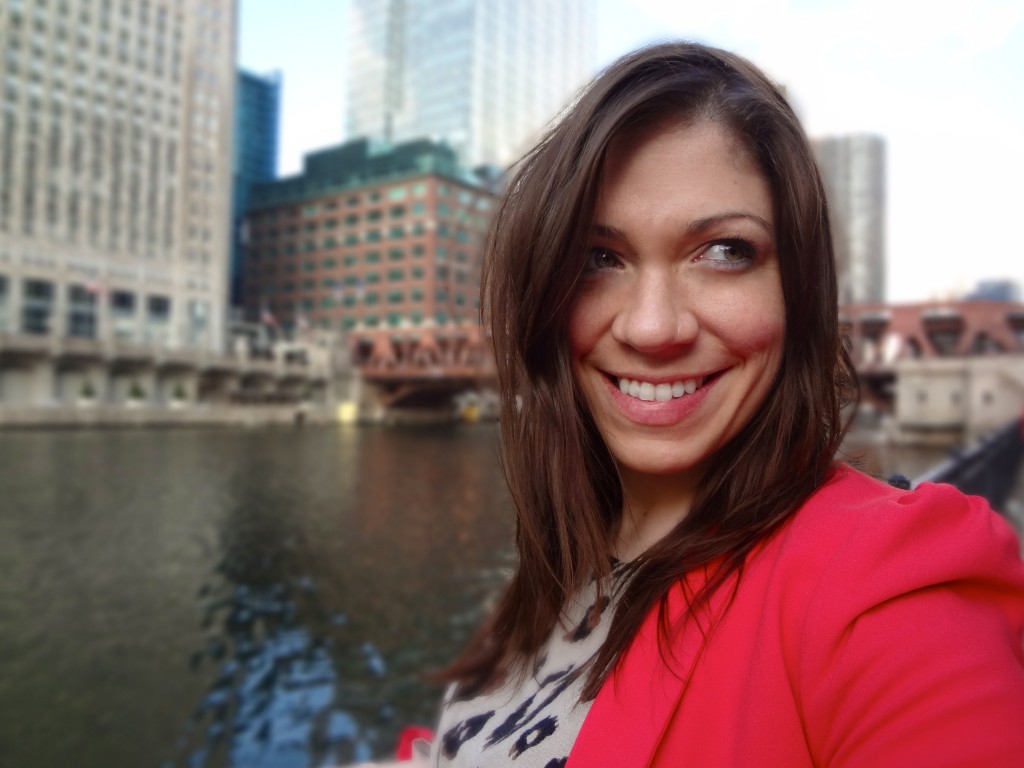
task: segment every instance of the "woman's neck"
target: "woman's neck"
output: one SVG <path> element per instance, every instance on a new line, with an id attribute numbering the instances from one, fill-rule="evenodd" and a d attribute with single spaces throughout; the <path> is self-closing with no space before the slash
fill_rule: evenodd
<path id="1" fill-rule="evenodd" d="M 615 555 L 619 560 L 628 561 L 636 558 L 658 542 L 686 518 L 690 511 L 699 485 L 700 473 L 695 472 L 667 475 L 655 475 L 635 473 L 628 469 L 620 467 L 620 474 L 624 495 L 623 511 L 615 544 Z"/>

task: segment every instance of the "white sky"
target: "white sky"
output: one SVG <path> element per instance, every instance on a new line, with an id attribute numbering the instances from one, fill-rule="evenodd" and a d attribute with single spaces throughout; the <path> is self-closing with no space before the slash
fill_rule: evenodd
<path id="1" fill-rule="evenodd" d="M 914 301 L 962 292 L 984 278 L 1012 278 L 1024 288 L 1024 236 L 1005 234 L 1024 217 L 1024 0 L 690 0 L 598 0 L 598 68 L 644 42 L 675 37 L 701 40 L 745 55 L 785 86 L 812 137 L 864 131 L 880 134 L 888 140 L 887 282 L 889 301 Z M 346 2 L 342 0 L 240 0 L 239 63 L 249 71 L 283 71 L 281 173 L 299 171 L 303 152 L 343 141 Z M 1005 244 L 991 233 L 1004 231 Z"/>

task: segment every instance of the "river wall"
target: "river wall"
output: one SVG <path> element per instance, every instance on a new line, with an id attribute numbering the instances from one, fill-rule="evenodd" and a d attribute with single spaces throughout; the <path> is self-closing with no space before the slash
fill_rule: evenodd
<path id="1" fill-rule="evenodd" d="M 224 427 L 323 424 L 344 420 L 344 407 L 303 404 L 215 405 L 180 406 L 168 405 L 117 405 L 95 404 L 78 406 L 22 407 L 0 407 L 0 428 L 91 428 L 226 426 Z"/>

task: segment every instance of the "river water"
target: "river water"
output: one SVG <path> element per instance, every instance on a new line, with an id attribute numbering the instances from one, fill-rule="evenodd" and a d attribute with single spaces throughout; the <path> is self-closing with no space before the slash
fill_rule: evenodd
<path id="1" fill-rule="evenodd" d="M 464 643 L 512 565 L 512 514 L 497 457 L 496 429 L 492 424 L 421 429 L 340 427 L 293 429 L 0 432 L 0 766 L 39 767 L 227 766 L 281 768 L 334 765 L 388 753 L 402 725 L 432 722 L 440 688 L 424 679 L 423 671 L 440 667 Z M 865 442 L 853 449 L 874 472 L 916 475 L 943 457 L 943 452 L 897 452 Z"/>

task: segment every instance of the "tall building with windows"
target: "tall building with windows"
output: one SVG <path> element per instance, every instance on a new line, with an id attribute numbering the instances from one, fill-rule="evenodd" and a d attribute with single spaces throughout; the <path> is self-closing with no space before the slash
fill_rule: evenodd
<path id="1" fill-rule="evenodd" d="M 447 142 L 466 166 L 488 165 L 503 168 L 516 161 L 591 75 L 595 41 L 594 0 L 375 0 L 350 0 L 347 135 L 401 142 L 423 137 Z"/>
<path id="2" fill-rule="evenodd" d="M 342 331 L 379 328 L 401 329 L 410 338 L 434 328 L 478 320 L 482 247 L 495 197 L 489 190 L 459 168 L 452 148 L 421 139 L 380 151 L 364 138 L 306 155 L 303 174 L 253 187 L 248 216 L 246 315 L 274 328 L 313 327 Z"/>
<path id="3" fill-rule="evenodd" d="M 829 202 L 837 263 L 840 304 L 881 303 L 885 301 L 886 288 L 885 269 L 886 152 L 884 140 L 879 136 L 859 134 L 818 139 L 813 143 Z"/>
<path id="4" fill-rule="evenodd" d="M 232 117 L 235 80 L 235 0 L 3 0 L 0 9 L 0 333 L 98 345 L 110 343 L 196 351 L 221 351 L 224 347 L 230 226 Z"/>
<path id="5" fill-rule="evenodd" d="M 276 176 L 279 139 L 281 84 L 280 72 L 264 76 L 240 70 L 237 81 L 234 138 L 233 238 L 230 277 L 230 297 L 232 305 L 240 305 L 242 301 L 243 277 L 245 267 L 243 242 L 247 234 L 243 225 L 245 214 L 249 204 L 250 190 L 254 184 L 273 180 Z"/>

